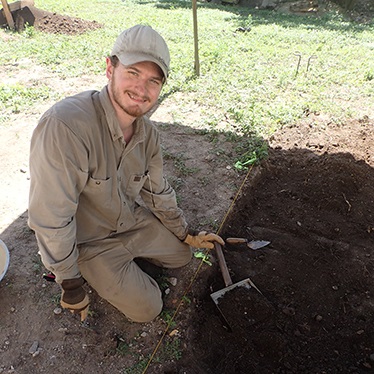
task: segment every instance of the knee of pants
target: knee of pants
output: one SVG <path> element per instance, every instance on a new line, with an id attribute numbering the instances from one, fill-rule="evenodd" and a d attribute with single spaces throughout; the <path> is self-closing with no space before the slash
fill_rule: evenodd
<path id="1" fill-rule="evenodd" d="M 162 311 L 163 303 L 161 299 L 160 302 L 147 305 L 142 304 L 144 305 L 139 306 L 139 310 L 128 311 L 128 310 L 122 312 L 127 318 L 133 322 L 142 323 L 150 322 L 154 320 L 161 312 Z"/>

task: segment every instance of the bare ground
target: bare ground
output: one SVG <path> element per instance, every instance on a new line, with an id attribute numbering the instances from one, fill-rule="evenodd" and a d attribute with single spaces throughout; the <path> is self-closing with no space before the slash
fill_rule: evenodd
<path id="1" fill-rule="evenodd" d="M 159 269 L 144 265 L 170 292 L 165 297 L 165 313 L 152 323 L 134 324 L 129 322 L 87 286 L 93 304 L 88 326 L 82 327 L 77 319 L 66 312 L 54 314 L 60 292 L 56 284 L 46 282 L 42 277 L 44 270 L 39 258 L 33 233 L 27 228 L 28 152 L 30 137 L 39 117 L 52 103 L 48 102 L 25 113 L 11 114 L 9 125 L 0 128 L 1 189 L 0 206 L 0 236 L 11 252 L 11 263 L 7 275 L 0 284 L 0 373 L 103 373 L 187 373 L 369 373 L 374 365 L 373 296 L 374 191 L 372 187 L 374 183 L 374 116 L 364 117 L 338 125 L 321 115 L 310 115 L 294 127 L 282 129 L 269 141 L 270 158 L 247 175 L 237 173 L 220 153 L 223 148 L 227 154 L 233 145 L 219 138 L 214 148 L 208 135 L 187 126 L 175 125 L 173 119 L 174 101 L 166 99 L 151 116 L 162 133 L 166 174 L 177 190 L 188 220 L 196 227 L 219 230 L 223 238 L 234 236 L 272 241 L 270 246 L 255 252 L 242 245 L 225 245 L 224 252 L 234 283 L 250 277 L 261 292 L 241 288 L 225 295 L 218 303 L 233 332 L 227 331 L 209 294 L 225 287 L 213 252 L 210 257 L 212 267 L 196 258 L 185 268 L 161 273 Z M 56 77 L 33 65 L 26 72 L 21 65 L 2 68 L 1 77 L 6 70 L 6 78 L 29 82 L 36 77 L 51 85 L 57 84 Z M 68 95 L 87 89 L 100 89 L 105 82 L 104 77 L 87 77 L 59 82 L 59 87 Z M 166 282 L 165 276 L 178 278 L 176 287 Z M 190 108 L 195 117 L 199 108 Z M 183 169 L 176 161 L 183 160 Z M 29 351 L 35 341 L 35 351 Z"/>

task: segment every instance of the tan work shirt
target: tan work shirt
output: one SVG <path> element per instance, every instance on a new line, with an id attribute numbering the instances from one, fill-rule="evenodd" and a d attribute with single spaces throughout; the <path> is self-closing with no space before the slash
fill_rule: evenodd
<path id="1" fill-rule="evenodd" d="M 35 232 L 44 265 L 55 274 L 58 281 L 80 276 L 77 261 L 79 255 L 77 245 L 112 236 L 129 230 L 135 224 L 134 210 L 137 205 L 136 198 L 140 196 L 145 204 L 164 225 L 181 240 L 185 238 L 187 231 L 187 225 L 183 213 L 177 206 L 175 193 L 164 177 L 159 133 L 148 118 L 142 117 L 136 120 L 134 127 L 134 134 L 130 142 L 126 144 L 107 91 L 107 86 L 100 91 L 89 91 L 67 98 L 56 104 L 43 115 L 34 131 L 31 142 L 30 161 L 31 182 L 29 204 L 29 225 Z"/>

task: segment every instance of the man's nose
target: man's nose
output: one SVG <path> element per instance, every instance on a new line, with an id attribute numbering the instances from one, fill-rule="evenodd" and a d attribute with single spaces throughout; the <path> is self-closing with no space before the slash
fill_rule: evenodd
<path id="1" fill-rule="evenodd" d="M 147 81 L 144 79 L 138 79 L 135 86 L 139 93 L 144 94 L 147 92 Z"/>

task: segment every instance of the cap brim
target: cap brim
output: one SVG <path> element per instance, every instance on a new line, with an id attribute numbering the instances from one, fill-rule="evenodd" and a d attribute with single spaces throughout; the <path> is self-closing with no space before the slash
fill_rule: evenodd
<path id="1" fill-rule="evenodd" d="M 127 53 L 123 55 L 117 55 L 118 58 L 121 63 L 126 66 L 132 65 L 141 62 L 149 61 L 154 63 L 159 66 L 161 70 L 163 73 L 165 80 L 167 79 L 168 75 L 168 71 L 161 61 L 151 55 L 142 53 Z"/>

